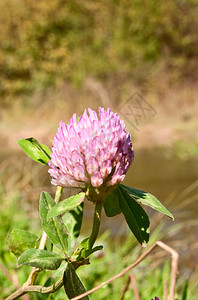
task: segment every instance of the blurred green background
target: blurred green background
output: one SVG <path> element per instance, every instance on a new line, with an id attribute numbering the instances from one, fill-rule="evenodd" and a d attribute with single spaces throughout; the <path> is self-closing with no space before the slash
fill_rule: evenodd
<path id="1" fill-rule="evenodd" d="M 2 101 L 9 96 L 16 97 L 22 94 L 44 89 L 49 86 L 58 86 L 66 80 L 79 85 L 86 76 L 93 76 L 102 80 L 109 80 L 116 77 L 125 81 L 130 78 L 136 82 L 149 81 L 149 75 L 161 70 L 168 73 L 171 81 L 182 80 L 190 76 L 192 78 L 197 76 L 197 58 L 198 50 L 197 45 L 198 41 L 197 30 L 198 23 L 197 14 L 197 0 L 183 1 L 160 0 L 130 1 L 92 1 L 88 0 L 82 1 L 68 1 L 54 0 L 50 1 L 10 0 L 5 1 L 1 0 L 0 4 L 1 14 L 1 24 L 0 35 L 1 39 L 0 62 L 2 76 L 0 90 Z"/>
<path id="2" fill-rule="evenodd" d="M 0 240 L 2 241 L 0 249 L 0 300 L 9 295 L 18 283 L 23 284 L 30 268 L 21 269 L 17 280 L 16 271 L 16 261 L 5 243 L 9 231 L 14 228 L 27 229 L 40 234 L 40 222 L 38 216 L 38 202 L 40 191 L 45 190 L 53 194 L 54 190 L 50 185 L 50 179 L 46 168 L 31 162 L 20 152 L 16 143 L 17 139 L 33 136 L 50 147 L 60 120 L 67 122 L 75 111 L 79 116 L 84 109 L 90 107 L 97 110 L 99 106 L 109 107 L 123 118 L 131 134 L 135 153 L 135 160 L 125 180 L 126 184 L 152 192 L 160 199 L 175 216 L 175 223 L 148 210 L 152 222 L 151 243 L 158 239 L 162 239 L 179 252 L 180 258 L 177 291 L 177 299 L 197 300 L 197 283 L 198 271 L 197 267 L 198 247 L 197 233 L 198 167 L 198 126 L 197 122 L 198 108 L 197 94 L 198 64 L 198 0 L 165 1 L 161 0 L 124 1 L 112 0 L 106 1 L 20 0 L 0 0 L 0 200 L 2 204 L 0 210 Z M 102 239 L 105 246 L 105 256 L 93 258 L 93 266 L 80 273 L 88 289 L 115 274 L 128 265 L 142 252 L 127 231 L 122 218 L 107 219 L 103 215 L 102 232 Z M 141 299 L 148 299 L 157 296 L 162 300 L 163 280 L 169 279 L 170 267 L 168 257 L 157 251 L 152 257 L 135 271 Z M 108 286 L 90 299 L 119 299 L 127 277 Z M 83 229 L 83 234 L 87 234 L 92 216 L 92 205 L 86 205 L 86 225 Z M 134 95 L 139 95 L 139 100 L 148 110 L 141 111 Z M 47 274 L 42 274 L 40 280 L 44 284 L 47 279 Z M 133 291 L 129 290 L 126 299 L 131 299 Z M 185 296 L 184 287 L 188 285 L 188 296 Z M 38 295 L 31 294 L 31 299 L 40 299 Z M 127 115 L 127 110 L 133 109 L 133 114 Z M 61 293 L 56 299 L 63 298 Z M 123 107 L 127 108 L 123 114 Z"/>

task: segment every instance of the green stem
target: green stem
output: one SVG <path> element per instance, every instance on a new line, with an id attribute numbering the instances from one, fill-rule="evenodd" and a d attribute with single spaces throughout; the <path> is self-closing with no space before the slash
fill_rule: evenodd
<path id="1" fill-rule="evenodd" d="M 93 223 L 92 232 L 89 239 L 89 248 L 90 250 L 93 246 L 95 242 L 98 235 L 100 224 L 101 216 L 102 206 L 103 208 L 103 203 L 101 202 L 96 202 L 95 206 L 94 217 Z"/>

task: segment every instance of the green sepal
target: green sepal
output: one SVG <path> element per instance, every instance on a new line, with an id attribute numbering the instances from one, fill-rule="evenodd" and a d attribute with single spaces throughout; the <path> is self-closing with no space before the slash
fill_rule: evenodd
<path id="1" fill-rule="evenodd" d="M 146 213 L 140 205 L 131 197 L 129 195 L 124 188 L 120 185 L 118 188 L 119 196 L 119 201 L 120 207 L 128 225 L 130 229 L 140 244 L 144 247 L 147 245 L 149 238 L 149 225 L 150 223 L 148 217 Z"/>
<path id="2" fill-rule="evenodd" d="M 155 196 L 147 192 L 134 188 L 130 187 L 120 184 L 130 195 L 133 198 L 137 201 L 144 205 L 148 206 L 166 215 L 174 220 L 174 218 L 172 214 L 167 210 Z"/>
<path id="3" fill-rule="evenodd" d="M 51 159 L 50 154 L 51 154 L 51 150 L 45 145 L 44 144 L 40 144 L 37 140 L 32 137 L 31 138 L 23 139 L 18 140 L 17 143 L 30 158 L 35 161 L 42 164 L 48 165 L 48 163 Z"/>
<path id="4" fill-rule="evenodd" d="M 7 240 L 10 251 L 17 257 L 19 257 L 22 253 L 28 249 L 36 247 L 39 243 L 39 239 L 37 235 L 34 234 L 27 231 L 15 229 L 10 232 L 10 233 Z"/>
<path id="5" fill-rule="evenodd" d="M 83 284 L 77 274 L 74 267 L 71 263 L 68 263 L 67 267 L 64 273 L 63 280 L 65 292 L 68 298 L 71 299 L 86 292 L 86 290 Z M 84 300 L 89 300 L 89 297 L 87 296 L 80 299 Z"/>
<path id="6" fill-rule="evenodd" d="M 44 230 L 53 244 L 60 249 L 63 250 L 66 255 L 67 251 L 67 247 L 68 245 L 67 243 L 68 237 L 68 233 L 65 225 L 63 221 L 62 217 L 59 216 L 48 220 L 47 216 L 49 212 L 55 205 L 55 203 L 52 197 L 46 192 L 42 192 L 40 198 L 40 215 L 42 222 L 42 226 Z"/>
<path id="7" fill-rule="evenodd" d="M 29 249 L 22 253 L 18 260 L 18 267 L 22 266 L 23 265 L 28 265 L 39 268 L 39 269 L 54 270 L 58 269 L 61 263 L 65 258 L 64 257 L 60 255 L 46 250 L 33 249 Z"/>

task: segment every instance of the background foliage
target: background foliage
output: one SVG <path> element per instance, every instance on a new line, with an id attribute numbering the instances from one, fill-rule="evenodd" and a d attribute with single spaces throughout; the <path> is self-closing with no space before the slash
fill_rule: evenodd
<path id="1" fill-rule="evenodd" d="M 8 246 L 5 242 L 7 240 L 8 234 L 13 228 L 18 228 L 35 232 L 40 235 L 40 223 L 38 219 L 30 219 L 18 194 L 14 192 L 9 194 L 9 198 L 5 193 L 5 187 L 1 183 L 0 190 L 0 197 L 3 208 L 0 217 L 1 224 L 0 231 L 0 236 L 4 246 L 0 248 L 0 299 L 2 300 L 15 290 L 17 284 L 22 285 L 26 280 L 31 269 L 30 265 L 17 268 L 17 258 L 9 251 Z M 124 237 L 119 235 L 115 238 L 110 237 L 110 232 L 106 231 L 100 238 L 98 242 L 104 244 L 104 252 L 102 251 L 91 258 L 91 264 L 79 269 L 78 273 L 85 283 L 87 289 L 90 289 L 100 284 L 116 274 L 136 260 L 143 250 L 129 232 L 126 232 L 128 236 Z M 136 280 L 141 299 L 145 299 L 157 296 L 162 300 L 163 290 L 163 280 L 170 278 L 170 257 L 162 251 L 158 249 L 133 270 L 133 274 Z M 127 274 L 121 278 L 106 286 L 90 296 L 90 299 L 106 299 L 119 300 L 127 280 Z M 165 221 L 160 221 L 157 216 L 152 222 L 157 222 L 156 230 L 152 230 L 150 245 L 156 241 L 165 237 L 169 237 L 174 231 L 174 248 L 176 244 L 176 238 L 178 234 L 183 228 L 182 223 L 178 228 L 178 224 L 170 230 L 165 229 Z M 186 278 L 184 274 L 178 278 L 176 293 L 176 299 L 184 299 L 197 300 L 197 286 L 196 288 L 197 275 L 196 271 L 190 278 L 187 298 L 182 298 L 182 294 L 185 286 Z M 55 271 L 42 271 L 39 275 L 36 282 L 38 284 L 42 284 L 46 286 L 53 284 L 60 276 L 61 270 Z M 66 299 L 63 288 L 54 294 L 48 295 L 33 293 L 29 293 L 29 299 Z M 129 291 L 125 295 L 126 300 L 134 296 L 134 293 L 130 285 Z M 7 273 L 4 272 L 6 267 Z"/>
<path id="2" fill-rule="evenodd" d="M 78 84 L 88 75 L 103 79 L 113 76 L 130 77 L 137 81 L 144 80 L 149 73 L 159 67 L 164 68 L 171 73 L 172 79 L 180 77 L 195 76 L 198 63 L 196 59 L 198 52 L 198 38 L 197 34 L 198 18 L 198 0 L 181 1 L 163 0 L 156 1 L 152 0 L 132 1 L 127 0 L 93 1 L 88 0 L 82 1 L 76 0 L 72 1 L 54 0 L 50 1 L 44 0 L 39 1 L 27 0 L 0 0 L 0 7 L 0 72 L 1 76 L 0 89 L 0 96 L 7 97 L 44 89 L 48 86 L 61 84 L 65 79 Z"/>

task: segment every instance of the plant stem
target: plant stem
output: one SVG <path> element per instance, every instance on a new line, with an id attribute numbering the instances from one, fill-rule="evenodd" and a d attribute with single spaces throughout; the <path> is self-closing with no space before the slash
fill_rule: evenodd
<path id="1" fill-rule="evenodd" d="M 102 202 L 96 202 L 95 206 L 94 217 L 93 223 L 92 232 L 89 239 L 89 248 L 90 250 L 93 246 L 95 242 L 98 235 L 100 225 L 101 215 L 102 208 L 103 204 Z"/>
<path id="2" fill-rule="evenodd" d="M 33 285 L 35 281 L 40 270 L 37 268 L 33 268 L 26 282 L 25 282 L 23 286 L 26 287 L 26 286 Z M 40 242 L 39 247 L 38 249 L 42 250 L 46 247 L 45 246 L 47 239 L 47 234 L 43 231 Z M 54 199 L 55 203 L 58 203 L 60 200 L 63 188 L 64 187 L 58 186 L 57 187 L 55 197 Z"/>
<path id="3" fill-rule="evenodd" d="M 4 300 L 12 300 L 17 299 L 23 295 L 29 292 L 37 292 L 45 294 L 53 293 L 60 289 L 63 285 L 63 278 L 61 277 L 56 283 L 48 287 L 39 286 L 37 285 L 33 286 L 33 285 L 28 286 L 24 286 L 19 289 L 11 295 Z"/>
<path id="4" fill-rule="evenodd" d="M 58 186 L 57 187 L 57 188 L 54 201 L 56 202 L 54 203 L 58 203 L 60 200 L 63 188 L 64 187 Z"/>

